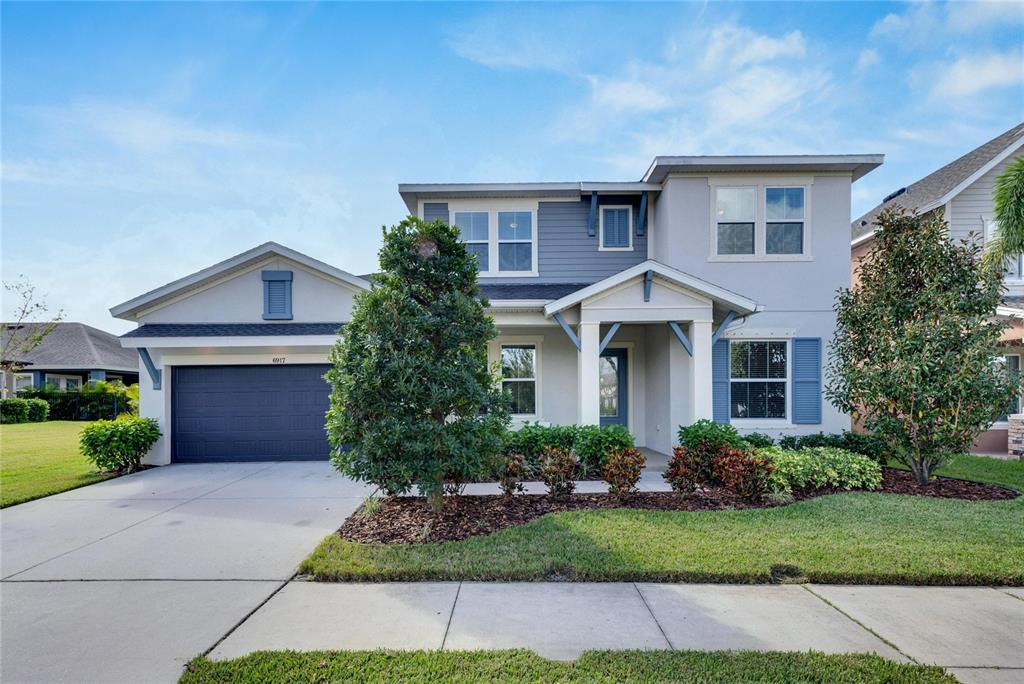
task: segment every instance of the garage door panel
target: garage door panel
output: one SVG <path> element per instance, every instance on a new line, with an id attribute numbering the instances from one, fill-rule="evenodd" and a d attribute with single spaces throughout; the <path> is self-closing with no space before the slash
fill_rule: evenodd
<path id="1" fill-rule="evenodd" d="M 173 367 L 172 374 L 173 461 L 314 460 L 328 459 L 330 450 L 324 429 L 325 416 L 329 403 L 329 386 L 323 378 L 329 367 L 325 365 L 303 365 L 299 366 L 215 366 Z"/>

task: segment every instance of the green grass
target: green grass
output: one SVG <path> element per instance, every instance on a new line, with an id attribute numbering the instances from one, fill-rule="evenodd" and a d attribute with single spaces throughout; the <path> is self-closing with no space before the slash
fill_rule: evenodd
<path id="1" fill-rule="evenodd" d="M 333 533 L 301 565 L 301 570 L 322 581 L 479 580 L 542 580 L 557 577 L 580 581 L 666 581 L 763 583 L 773 581 L 773 568 L 785 568 L 777 574 L 813 582 L 959 585 L 992 584 L 1024 584 L 1024 496 L 1010 501 L 979 502 L 858 492 L 816 498 L 784 507 L 742 511 L 670 512 L 621 509 L 557 513 L 488 535 L 439 544 L 376 545 L 348 542 Z M 946 469 L 947 474 L 997 483 L 1024 490 L 1024 462 L 958 455 Z"/>
<path id="2" fill-rule="evenodd" d="M 0 507 L 5 507 L 76 488 L 110 478 L 112 474 L 99 472 L 78 451 L 78 436 L 81 429 L 89 423 L 78 421 L 51 421 L 49 422 L 0 425 Z"/>
<path id="3" fill-rule="evenodd" d="M 596 651 L 584 653 L 575 663 L 548 661 L 527 650 L 460 652 L 418 651 L 328 652 L 258 652 L 235 660 L 213 661 L 201 657 L 190 662 L 180 680 L 182 684 L 228 683 L 357 682 L 617 682 L 698 682 L 702 684 L 742 682 L 771 684 L 814 682 L 846 684 L 883 682 L 912 684 L 955 684 L 956 680 L 938 667 L 893 663 L 873 654 L 830 655 L 815 653 L 711 652 L 685 651 Z"/>

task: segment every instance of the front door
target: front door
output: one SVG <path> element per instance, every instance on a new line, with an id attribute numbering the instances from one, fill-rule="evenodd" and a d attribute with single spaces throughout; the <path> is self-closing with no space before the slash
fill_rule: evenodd
<path id="1" fill-rule="evenodd" d="M 600 422 L 601 426 L 613 424 L 628 425 L 627 358 L 627 350 L 620 348 L 615 349 L 606 349 L 601 355 L 599 368 Z"/>

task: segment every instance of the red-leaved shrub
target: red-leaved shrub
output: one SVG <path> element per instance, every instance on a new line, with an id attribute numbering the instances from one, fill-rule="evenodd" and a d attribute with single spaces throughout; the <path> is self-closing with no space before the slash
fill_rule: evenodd
<path id="1" fill-rule="evenodd" d="M 545 447 L 541 455 L 540 462 L 541 477 L 547 486 L 549 494 L 556 497 L 571 494 L 575 488 L 573 477 L 577 462 L 575 455 L 569 450 L 550 447 Z"/>
<path id="2" fill-rule="evenodd" d="M 687 447 L 680 446 L 674 448 L 666 470 L 663 477 L 675 492 L 691 493 L 700 486 L 707 484 L 703 475 L 701 455 L 696 451 Z"/>
<path id="3" fill-rule="evenodd" d="M 713 475 L 728 489 L 747 501 L 758 501 L 767 492 L 769 477 L 774 470 L 772 463 L 766 458 L 749 455 L 742 450 L 730 447 L 723 447 L 717 452 L 712 464 Z"/>
<path id="4" fill-rule="evenodd" d="M 499 453 L 495 458 L 493 470 L 502 493 L 507 496 L 511 496 L 518 492 L 522 492 L 524 488 L 522 483 L 530 471 L 523 455 L 516 452 Z"/>
<path id="5" fill-rule="evenodd" d="M 609 484 L 609 492 L 616 496 L 624 496 L 635 490 L 636 485 L 640 478 L 646 460 L 643 454 L 635 447 L 608 450 L 602 473 L 603 479 Z"/>

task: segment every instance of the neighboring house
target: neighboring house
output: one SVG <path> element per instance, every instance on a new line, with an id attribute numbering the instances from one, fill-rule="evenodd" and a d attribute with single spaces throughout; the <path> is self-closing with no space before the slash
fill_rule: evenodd
<path id="1" fill-rule="evenodd" d="M 891 194 L 879 205 L 852 223 L 852 280 L 856 282 L 859 265 L 872 249 L 876 218 L 883 209 L 899 207 L 925 214 L 941 210 L 948 223 L 950 240 L 975 240 L 983 243 L 992 237 L 995 229 L 993 199 L 995 180 L 1013 160 L 1024 154 L 1024 122 L 995 138 L 914 183 Z M 1024 346 L 1024 264 L 1020 254 L 1007 263 L 1006 279 L 1007 295 L 995 314 L 1006 319 L 1010 326 L 1003 334 L 1000 353 L 1009 368 L 1019 371 Z M 981 452 L 1005 452 L 1007 447 L 1007 423 L 1004 419 L 997 422 L 979 438 L 974 450 Z M 1008 413 L 1020 412 L 1021 400 L 1019 396 L 1014 405 L 1008 408 Z"/>
<path id="2" fill-rule="evenodd" d="M 66 322 L 57 324 L 35 349 L 15 361 L 22 365 L 21 369 L 12 373 L 0 372 L 0 386 L 5 397 L 14 396 L 18 390 L 43 387 L 49 385 L 65 390 L 78 390 L 88 382 L 102 380 L 112 381 L 117 380 L 127 384 L 137 383 L 139 376 L 137 354 L 132 350 L 123 348 L 118 336 L 81 323 Z M 46 324 L 25 322 L 13 330 L 15 336 L 27 334 L 34 328 Z M 4 322 L 5 335 L 10 333 L 16 324 Z"/>
<path id="3" fill-rule="evenodd" d="M 678 427 L 703 417 L 777 435 L 848 429 L 850 418 L 822 400 L 823 343 L 834 331 L 833 297 L 837 288 L 849 286 L 848 247 L 851 183 L 881 164 L 882 155 L 825 155 L 817 156 L 658 157 L 638 182 L 587 183 L 403 184 L 398 189 L 410 213 L 456 225 L 481 264 L 480 286 L 500 330 L 489 355 L 503 367 L 503 384 L 512 396 L 514 420 L 566 424 L 624 424 L 640 445 L 668 453 Z M 140 324 L 121 339 L 126 347 L 137 348 L 146 368 L 141 384 L 141 414 L 158 419 L 164 433 L 147 462 L 327 458 L 329 451 L 322 424 L 329 391 L 322 378 L 337 332 L 350 317 L 353 297 L 371 283 L 278 244 L 268 243 L 112 308 L 112 315 Z"/>

